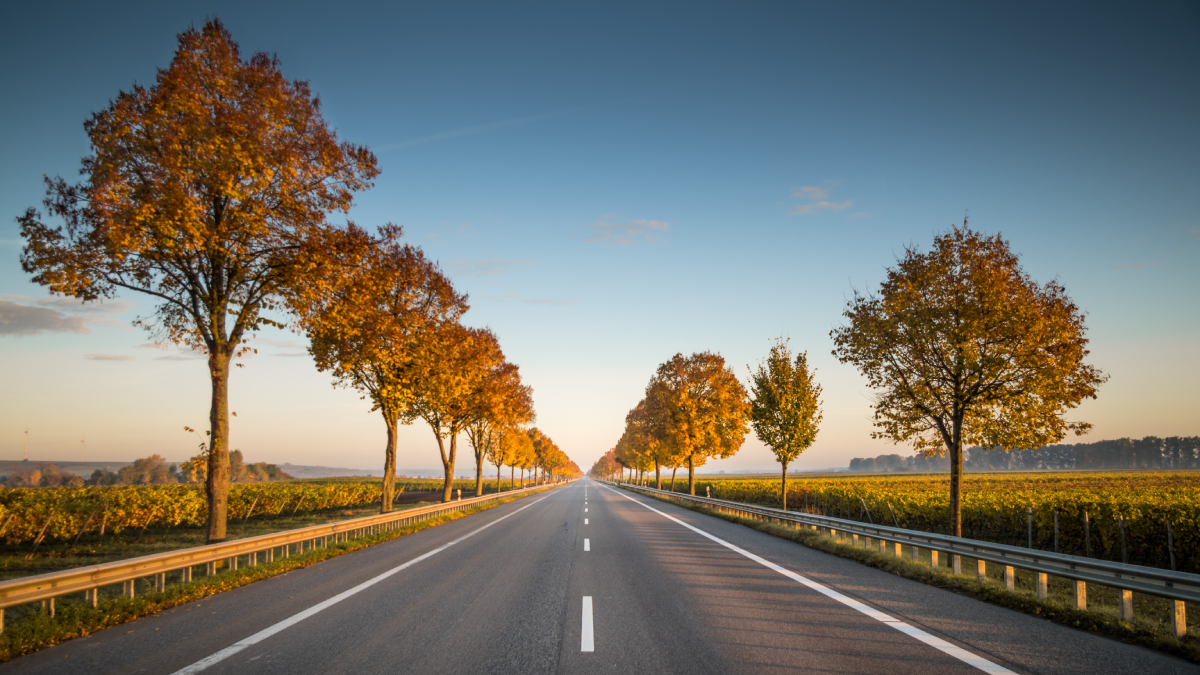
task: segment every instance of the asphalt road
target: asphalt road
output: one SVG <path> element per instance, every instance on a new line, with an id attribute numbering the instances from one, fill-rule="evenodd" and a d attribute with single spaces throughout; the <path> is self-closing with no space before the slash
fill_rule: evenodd
<path id="1" fill-rule="evenodd" d="M 768 673 L 796 671 L 898 675 L 906 673 L 1196 673 L 1200 668 L 1157 653 L 1071 629 L 894 576 L 717 519 L 585 480 L 23 657 L 1 667 L 7 672 L 85 675 L 106 673 L 203 674 L 400 673 Z"/>

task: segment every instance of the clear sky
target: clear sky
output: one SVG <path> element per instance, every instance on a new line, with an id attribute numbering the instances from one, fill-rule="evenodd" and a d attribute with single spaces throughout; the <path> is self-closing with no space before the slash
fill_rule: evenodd
<path id="1" fill-rule="evenodd" d="M 351 217 L 362 225 L 396 222 L 472 296 L 466 324 L 491 326 L 535 393 L 539 424 L 584 470 L 615 442 L 656 365 L 678 352 L 720 351 L 743 378 L 780 334 L 808 353 L 825 388 L 825 422 L 815 445 L 794 466 L 800 469 L 845 466 L 852 457 L 911 450 L 870 439 L 870 392 L 854 370 L 833 360 L 829 335 L 853 289 L 872 289 L 906 244 L 925 245 L 969 212 L 972 227 L 1005 235 L 1035 280 L 1059 279 L 1088 315 L 1094 362 L 1112 379 L 1071 417 L 1096 423 L 1088 439 L 1200 434 L 1200 11 L 1196 3 L 730 3 L 597 3 L 17 3 L 7 9 L 1 48 L 0 213 L 0 459 L 19 458 L 27 428 L 30 459 L 78 458 L 123 460 L 157 452 L 176 462 L 194 454 L 198 439 L 182 427 L 206 428 L 209 394 L 203 358 L 154 346 L 129 322 L 152 305 L 133 294 L 92 308 L 49 295 L 20 270 L 16 216 L 42 199 L 42 174 L 74 177 L 88 147 L 81 123 L 118 93 L 169 63 L 178 32 L 218 15 L 244 50 L 277 53 L 286 77 L 309 80 L 341 138 L 373 148 L 383 169 L 374 189 L 360 196 Z M 233 443 L 252 461 L 381 467 L 385 428 L 354 392 L 332 389 L 295 336 L 280 331 L 259 341 L 260 354 L 232 375 Z M 401 437 L 400 467 L 439 467 L 432 434 L 418 422 Z M 708 469 L 771 469 L 771 454 L 752 437 L 737 456 Z"/>

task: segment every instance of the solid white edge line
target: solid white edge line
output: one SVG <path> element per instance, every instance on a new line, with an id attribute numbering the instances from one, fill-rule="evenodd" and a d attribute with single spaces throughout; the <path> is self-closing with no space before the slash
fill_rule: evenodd
<path id="1" fill-rule="evenodd" d="M 675 522 L 719 544 L 822 594 L 887 625 L 969 665 L 988 673 L 1015 675 L 1012 671 L 964 649 L 868 606 L 861 602 L 751 553 L 642 502 L 611 488 L 605 488 Z"/>
<path id="2" fill-rule="evenodd" d="M 592 600 L 592 596 L 583 596 L 582 603 L 581 649 L 581 652 L 594 652 L 594 634 L 593 621 Z"/>
<path id="3" fill-rule="evenodd" d="M 271 626 L 201 660 L 175 672 L 173 675 L 189 675 L 200 672 L 234 655 L 250 646 L 262 641 L 374 585 L 399 572 L 448 548 L 532 506 L 547 498 L 543 497 L 458 538 L 423 554 L 379 575 Z"/>

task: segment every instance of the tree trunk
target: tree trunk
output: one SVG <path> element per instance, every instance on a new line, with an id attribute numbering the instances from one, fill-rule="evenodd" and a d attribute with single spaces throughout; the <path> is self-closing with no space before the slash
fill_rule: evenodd
<path id="1" fill-rule="evenodd" d="M 953 437 L 949 449 L 951 469 L 950 494 L 950 532 L 953 536 L 962 537 L 961 516 L 961 508 L 963 469 L 963 460 L 960 431 L 961 425 L 956 421 Z"/>
<path id="2" fill-rule="evenodd" d="M 783 464 L 782 477 L 782 510 L 787 511 L 787 464 L 785 461 Z"/>
<path id="3" fill-rule="evenodd" d="M 395 493 L 396 453 L 397 441 L 397 421 L 384 410 L 384 418 L 387 429 L 387 444 L 385 448 L 385 460 L 381 500 L 381 513 L 389 513 L 392 509 Z"/>
<path id="4" fill-rule="evenodd" d="M 515 467 L 512 465 L 510 465 L 510 487 L 515 488 Z"/>
<path id="5" fill-rule="evenodd" d="M 452 498 L 456 452 L 457 430 L 452 427 L 449 435 L 450 441 L 450 447 L 448 457 L 445 448 L 444 440 L 438 429 L 434 429 L 444 467 L 443 502 L 451 502 Z"/>
<path id="6" fill-rule="evenodd" d="M 670 485 L 670 491 L 674 492 L 674 485 L 678 466 L 673 467 Z"/>
<path id="7" fill-rule="evenodd" d="M 694 464 L 694 460 L 693 455 L 688 455 L 688 469 L 689 491 L 689 495 L 695 496 L 695 487 Z"/>
<path id="8" fill-rule="evenodd" d="M 482 496 L 483 492 L 483 481 L 482 470 L 483 452 L 481 448 L 475 450 L 476 468 L 477 473 L 476 490 L 476 497 Z"/>
<path id="9" fill-rule="evenodd" d="M 656 460 L 655 465 L 656 489 L 661 490 L 661 484 L 660 465 Z"/>
<path id="10" fill-rule="evenodd" d="M 225 540 L 228 514 L 228 494 L 231 477 L 229 450 L 229 414 L 228 391 L 231 355 L 221 353 L 223 349 L 217 348 L 209 355 L 209 361 L 212 392 L 210 415 L 210 436 L 206 490 L 208 501 L 208 519 L 207 544 L 218 543 Z"/>

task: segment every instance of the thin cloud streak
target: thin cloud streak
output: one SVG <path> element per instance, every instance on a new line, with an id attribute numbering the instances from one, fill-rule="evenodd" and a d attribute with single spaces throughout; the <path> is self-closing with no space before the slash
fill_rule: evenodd
<path id="1" fill-rule="evenodd" d="M 446 263 L 446 268 L 452 275 L 484 277 L 504 275 L 523 269 L 528 269 L 534 265 L 535 260 L 524 258 L 507 258 L 492 257 L 483 259 L 461 259 L 451 260 Z"/>
<path id="2" fill-rule="evenodd" d="M 106 354 L 94 353 L 84 354 L 84 359 L 96 361 L 112 361 L 121 362 L 134 360 L 134 357 L 129 355 Z"/>
<path id="3" fill-rule="evenodd" d="M 592 234 L 583 240 L 589 243 L 610 246 L 629 246 L 640 242 L 651 243 L 659 243 L 667 241 L 656 233 L 668 232 L 671 226 L 668 222 L 656 220 L 635 220 L 629 223 L 621 223 L 602 220 L 589 226 Z"/>

